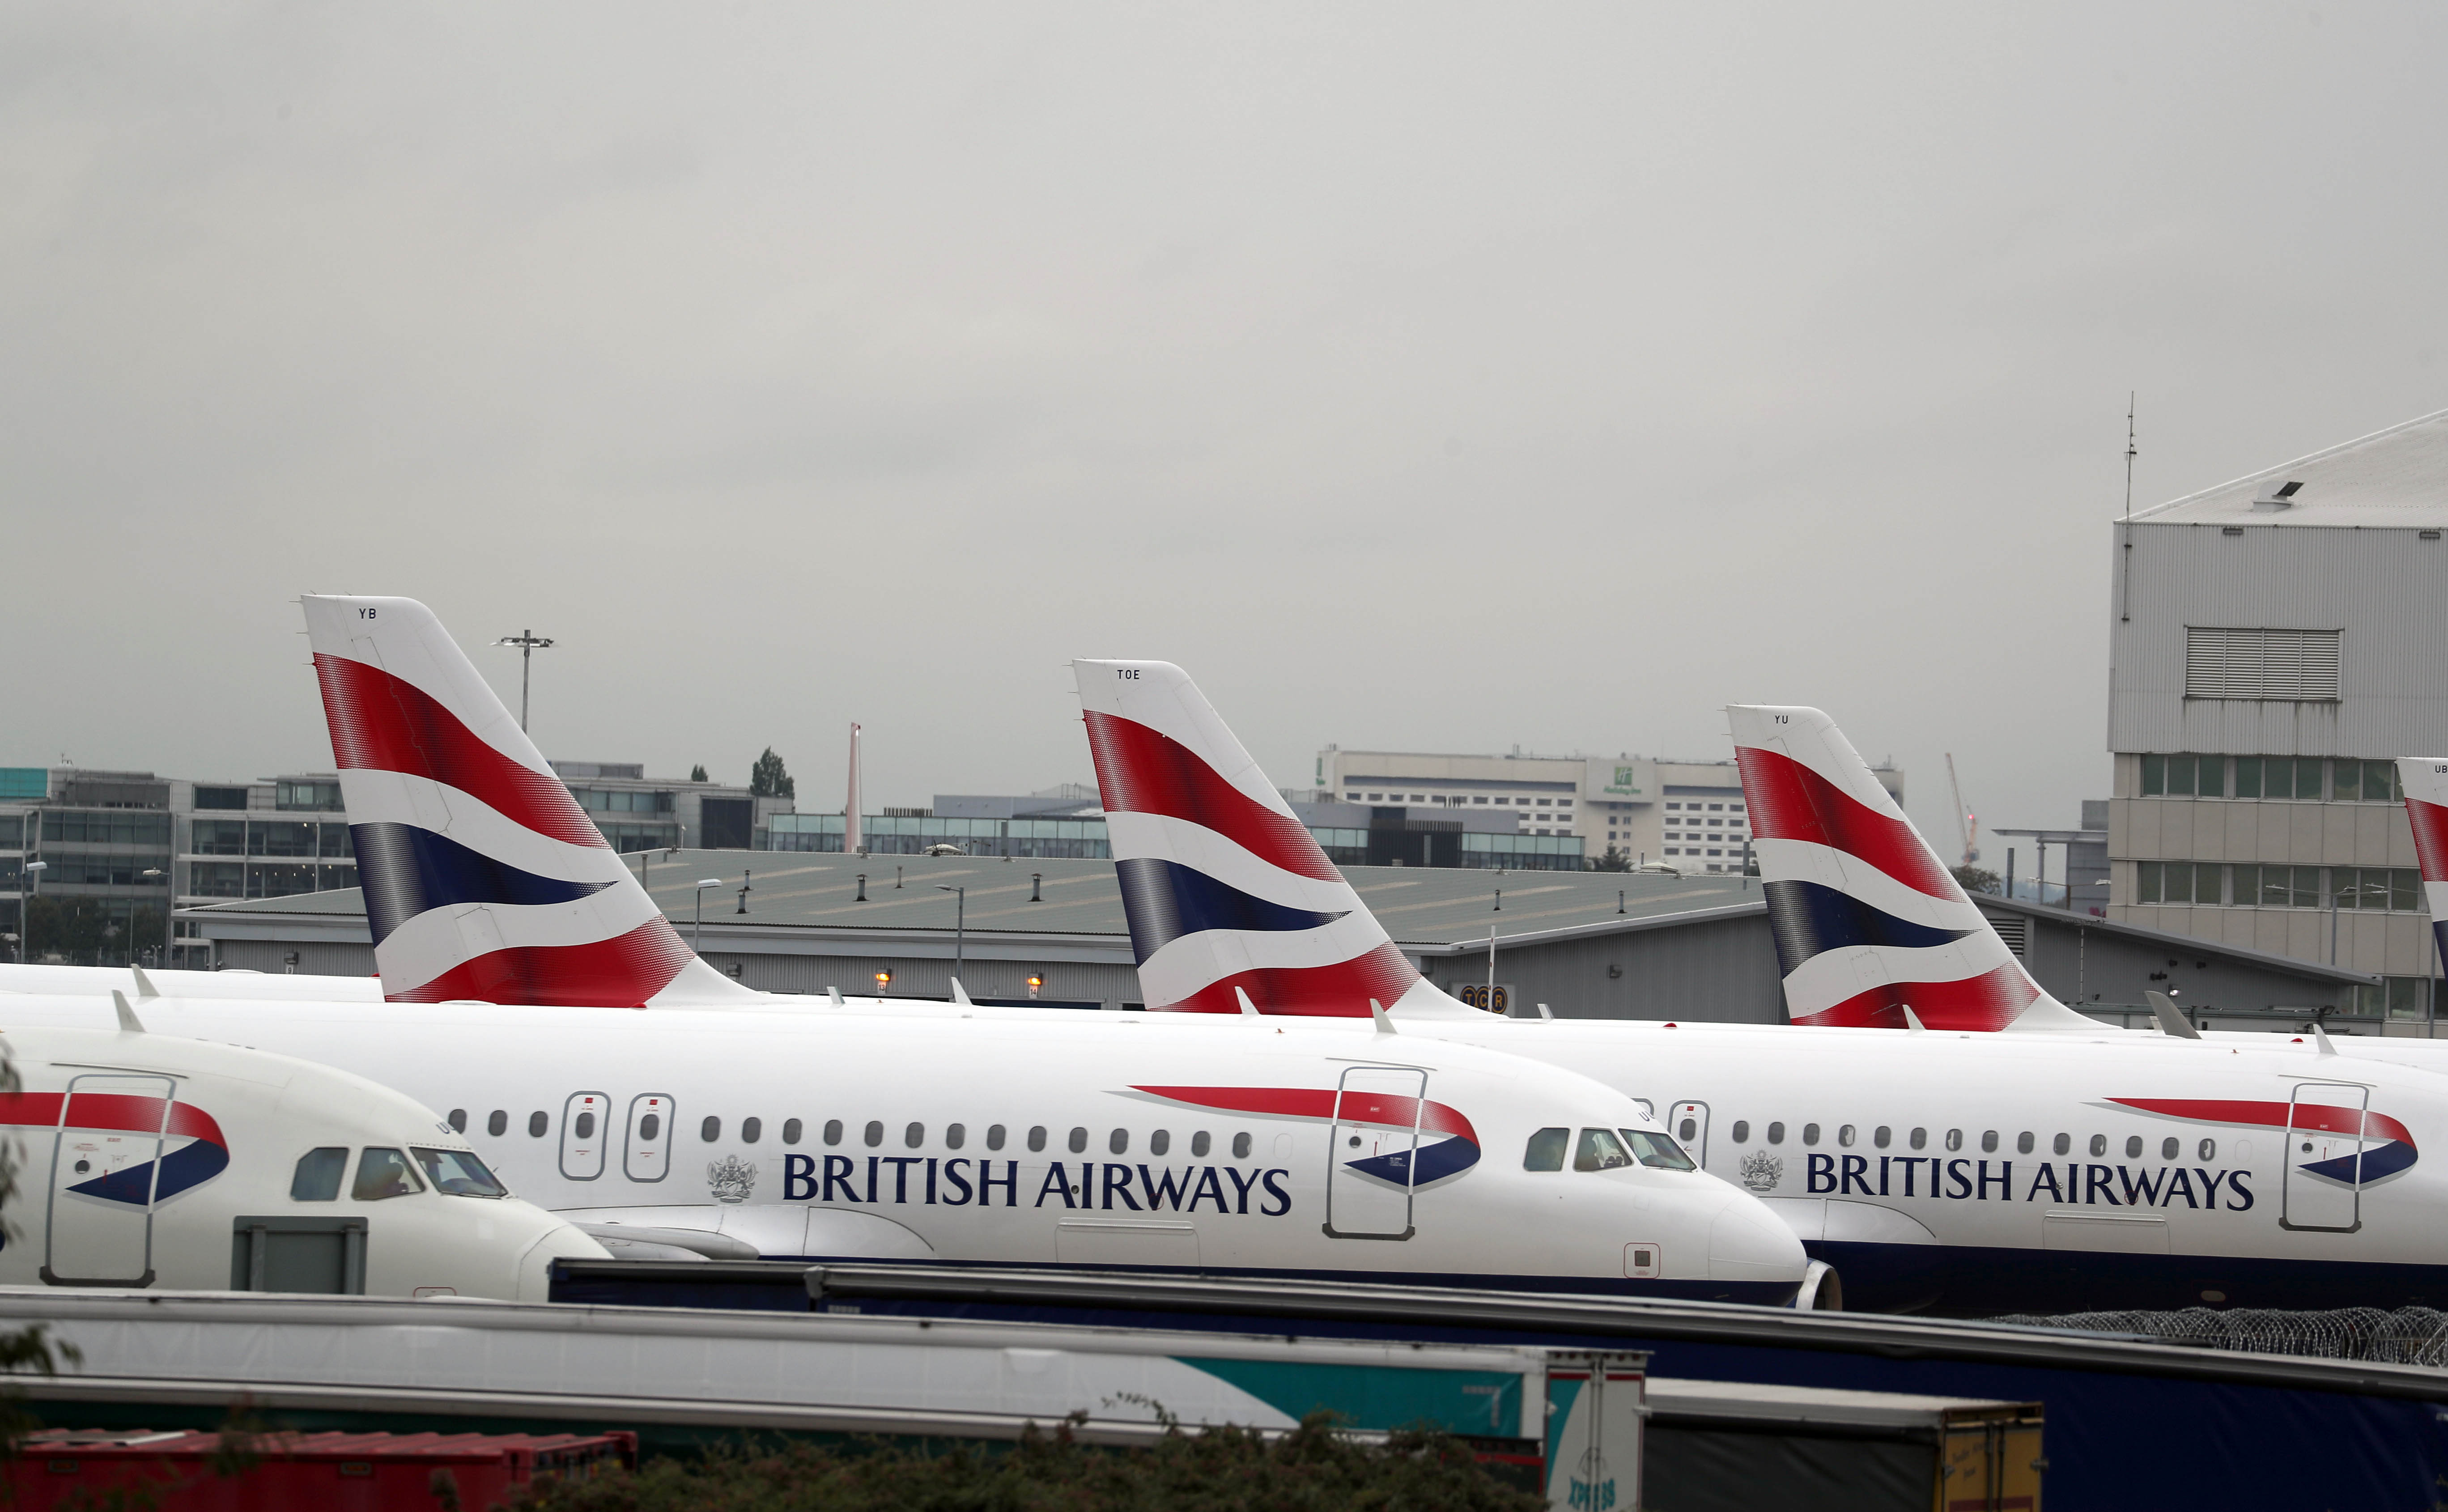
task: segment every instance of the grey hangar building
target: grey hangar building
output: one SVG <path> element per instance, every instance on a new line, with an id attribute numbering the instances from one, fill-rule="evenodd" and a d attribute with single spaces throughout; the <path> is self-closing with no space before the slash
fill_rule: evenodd
<path id="1" fill-rule="evenodd" d="M 649 893 L 710 963 L 749 986 L 778 993 L 947 1000 L 955 971 L 974 1001 L 1113 1010 L 1144 1008 L 1113 862 L 1100 858 L 889 855 L 684 851 L 639 856 Z M 1492 982 L 1502 1007 L 1527 1015 L 1544 1003 L 1559 1017 L 1784 1023 L 1778 959 L 1759 879 L 1742 876 L 1348 866 L 1345 873 L 1408 958 L 1446 991 L 1482 1005 Z M 2147 1024 L 2146 990 L 2167 990 L 2203 1026 L 2292 1030 L 2322 1020 L 2332 1032 L 2423 1034 L 2432 1026 L 2359 1010 L 2373 975 L 2020 900 L 1980 894 L 1974 900 L 2045 989 L 2113 1024 Z M 372 976 L 374 958 L 360 891 L 344 890 L 184 908 L 178 916 L 221 969 Z"/>

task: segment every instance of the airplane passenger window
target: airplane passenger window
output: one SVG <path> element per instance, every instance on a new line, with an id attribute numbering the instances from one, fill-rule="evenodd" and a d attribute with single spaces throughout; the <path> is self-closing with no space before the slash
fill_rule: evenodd
<path id="1" fill-rule="evenodd" d="M 1116 1128 L 1109 1136 L 1109 1151 L 1117 1155 L 1126 1153 L 1129 1145 L 1129 1135 L 1126 1130 Z"/>
<path id="2" fill-rule="evenodd" d="M 324 1147 L 311 1150 L 299 1159 L 294 1173 L 291 1194 L 293 1201 L 336 1201 L 349 1153 L 346 1147 Z"/>
<path id="3" fill-rule="evenodd" d="M 803 1131 L 803 1120 L 794 1118 L 785 1121 L 782 1132 L 782 1139 L 785 1145 L 795 1145 L 800 1142 Z"/>
<path id="4" fill-rule="evenodd" d="M 1999 1146 L 1999 1135 L 1996 1130 L 1983 1131 L 1981 1139 L 1981 1149 L 1983 1153 L 1995 1153 Z"/>
<path id="5" fill-rule="evenodd" d="M 450 1110 L 447 1120 L 454 1132 L 464 1134 L 468 1123 L 468 1115 L 464 1107 Z"/>
<path id="6" fill-rule="evenodd" d="M 1149 1150 L 1151 1154 L 1159 1157 L 1165 1156 L 1169 1152 L 1170 1139 L 1169 1131 L 1159 1129 L 1152 1132 L 1149 1140 Z"/>
<path id="7" fill-rule="evenodd" d="M 1046 1147 L 1046 1130 L 1042 1126 L 1032 1126 L 1028 1133 L 1026 1141 L 1027 1149 L 1032 1152 L 1041 1152 Z"/>
<path id="8" fill-rule="evenodd" d="M 1247 1158 L 1250 1155 L 1252 1140 L 1251 1135 L 1245 1131 L 1234 1135 L 1232 1144 L 1232 1154 L 1234 1158 Z"/>
<path id="9" fill-rule="evenodd" d="M 843 1120 L 832 1120 L 826 1122 L 823 1133 L 823 1141 L 827 1146 L 837 1145 L 841 1142 L 844 1133 Z"/>
<path id="10" fill-rule="evenodd" d="M 1087 1146 L 1088 1135 L 1085 1127 L 1075 1127 L 1070 1132 L 1068 1139 L 1068 1147 L 1073 1154 L 1084 1153 Z"/>
<path id="11" fill-rule="evenodd" d="M 351 1195 L 354 1200 L 372 1201 L 416 1194 L 423 1189 L 404 1154 L 396 1148 L 368 1147 L 363 1151 Z"/>
<path id="12" fill-rule="evenodd" d="M 715 1142 L 720 1139 L 721 1121 L 718 1116 L 708 1116 L 700 1123 L 700 1138 L 705 1142 Z"/>
<path id="13" fill-rule="evenodd" d="M 905 1143 L 908 1148 L 918 1148 L 924 1143 L 924 1124 L 919 1122 L 910 1122 L 905 1130 Z"/>
<path id="14" fill-rule="evenodd" d="M 507 1191 L 477 1158 L 467 1152 L 413 1146 L 413 1153 L 426 1177 L 435 1190 L 447 1195 L 499 1199 L 507 1196 Z"/>
<path id="15" fill-rule="evenodd" d="M 2168 1137 L 2163 1140 L 2161 1159 L 2171 1160 L 2178 1158 L 2180 1151 L 2180 1141 L 2174 1137 Z"/>
<path id="16" fill-rule="evenodd" d="M 1574 1161 L 1576 1172 L 1594 1172 L 1630 1167 L 1635 1162 L 1614 1132 L 1600 1128 L 1584 1128 L 1580 1132 Z"/>
<path id="17" fill-rule="evenodd" d="M 1910 1131 L 1908 1139 L 1909 1147 L 1918 1150 L 1924 1148 L 1927 1141 L 1927 1132 L 1925 1128 L 1916 1127 Z"/>
<path id="18" fill-rule="evenodd" d="M 1696 1168 L 1687 1154 L 1673 1140 L 1663 1135 L 1627 1129 L 1619 1131 L 1641 1165 L 1658 1169 L 1691 1171 Z"/>
<path id="19" fill-rule="evenodd" d="M 742 1142 L 753 1144 L 758 1142 L 761 1137 L 762 1127 L 761 1119 L 755 1117 L 743 1118 L 739 1132 Z"/>
<path id="20" fill-rule="evenodd" d="M 1748 1120 L 1736 1120 L 1731 1127 L 1731 1138 L 1735 1143 L 1748 1142 L 1750 1136 L 1750 1125 Z"/>
<path id="21" fill-rule="evenodd" d="M 1785 1125 L 1780 1121 L 1769 1123 L 1766 1133 L 1767 1142 L 1772 1145 L 1781 1144 L 1785 1136 Z"/>
<path id="22" fill-rule="evenodd" d="M 1006 1136 L 1005 1126 L 998 1123 L 989 1126 L 985 1139 L 986 1149 L 998 1151 L 1004 1147 Z"/>
<path id="23" fill-rule="evenodd" d="M 963 1147 L 966 1141 L 966 1125 L 956 1122 L 947 1126 L 945 1132 L 946 1144 L 948 1149 L 957 1150 Z"/>
<path id="24" fill-rule="evenodd" d="M 1856 1142 L 1856 1127 L 1848 1124 L 1840 1127 L 1838 1134 L 1839 1146 L 1851 1147 Z"/>
<path id="25" fill-rule="evenodd" d="M 2070 1136 L 2064 1133 L 2058 1133 L 2054 1138 L 2052 1148 L 2055 1155 L 2063 1156 L 2069 1153 L 2071 1146 Z"/>
<path id="26" fill-rule="evenodd" d="M 527 1125 L 527 1130 L 531 1138 L 543 1138 L 548 1130 L 548 1118 L 545 1112 L 540 1110 L 530 1114 Z"/>
<path id="27" fill-rule="evenodd" d="M 1877 1126 L 1873 1132 L 1873 1142 L 1875 1147 L 1883 1149 L 1887 1148 L 1891 1142 L 1892 1131 L 1889 1126 Z"/>
<path id="28" fill-rule="evenodd" d="M 2138 1158 L 2143 1155 L 2144 1141 L 2141 1136 L 2129 1136 L 2125 1151 L 2127 1158 Z"/>
<path id="29" fill-rule="evenodd" d="M 864 1143 L 870 1148 L 880 1146 L 883 1141 L 884 1127 L 881 1121 L 871 1120 L 867 1123 L 863 1132 Z"/>
<path id="30" fill-rule="evenodd" d="M 1802 1143 L 1807 1146 L 1816 1146 L 1820 1137 L 1820 1126 L 1814 1122 L 1804 1125 L 1802 1133 Z"/>
<path id="31" fill-rule="evenodd" d="M 591 1112 L 581 1112 L 574 1120 L 574 1130 L 577 1138 L 582 1140 L 591 1139 L 595 1135 L 596 1116 Z"/>
<path id="32" fill-rule="evenodd" d="M 2098 1157 L 2105 1156 L 2107 1152 L 2107 1137 L 2103 1135 L 2095 1135 L 2091 1138 L 2089 1148 L 2092 1157 Z"/>
<path id="33" fill-rule="evenodd" d="M 2036 1141 L 2035 1135 L 2028 1130 L 2018 1135 L 2017 1153 L 2028 1155 L 2034 1152 Z"/>
<path id="34" fill-rule="evenodd" d="M 1945 1134 L 1944 1146 L 1949 1152 L 1962 1149 L 1962 1132 L 1959 1129 L 1949 1129 Z"/>
<path id="35" fill-rule="evenodd" d="M 658 1139 L 660 1133 L 661 1116 L 655 1114 L 645 1114 L 639 1120 L 639 1136 L 641 1141 L 652 1141 Z"/>
<path id="36" fill-rule="evenodd" d="M 1536 1130 L 1528 1139 L 1522 1169 L 1533 1172 L 1558 1172 L 1561 1170 L 1570 1140 L 1570 1131 L 1560 1126 Z"/>
<path id="37" fill-rule="evenodd" d="M 488 1117 L 487 1124 L 488 1135 L 497 1138 L 505 1136 L 507 1126 L 507 1115 L 506 1110 L 494 1110 Z"/>
<path id="38" fill-rule="evenodd" d="M 1210 1135 L 1205 1131 L 1197 1131 L 1192 1137 L 1192 1153 L 1194 1157 L 1204 1158 L 1209 1154 L 1212 1142 Z"/>
<path id="39" fill-rule="evenodd" d="M 2205 1139 L 2199 1142 L 2198 1158 L 2205 1162 L 2212 1161 L 2216 1157 L 2217 1146 L 2215 1139 Z"/>

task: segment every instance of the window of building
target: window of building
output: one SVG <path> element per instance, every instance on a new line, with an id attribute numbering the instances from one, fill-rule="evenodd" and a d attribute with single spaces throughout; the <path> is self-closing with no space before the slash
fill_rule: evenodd
<path id="1" fill-rule="evenodd" d="M 1483 795 L 1474 795 L 1471 800 L 1474 804 L 1481 805 L 1484 805 L 1488 803 L 1488 798 Z"/>
<path id="2" fill-rule="evenodd" d="M 1551 807 L 1552 799 L 1542 797 L 1536 800 L 1536 806 L 1540 807 Z"/>
<path id="3" fill-rule="evenodd" d="M 194 808 L 198 810 L 227 811 L 243 811 L 248 807 L 248 790 L 243 787 L 208 787 L 200 785 L 194 789 Z"/>
<path id="4" fill-rule="evenodd" d="M 344 808 L 339 783 L 334 780 L 282 780 L 276 783 L 276 807 L 284 810 L 334 811 Z"/>

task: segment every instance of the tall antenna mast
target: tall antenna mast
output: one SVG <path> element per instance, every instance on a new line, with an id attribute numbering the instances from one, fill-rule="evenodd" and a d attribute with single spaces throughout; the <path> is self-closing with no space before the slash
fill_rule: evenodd
<path id="1" fill-rule="evenodd" d="M 2125 451 L 2126 478 L 2123 540 L 2120 544 L 2119 563 L 2120 566 L 2119 597 L 2120 622 L 2130 622 L 2130 574 L 2132 545 L 2131 527 L 2133 468 L 2138 451 L 2135 442 L 2135 391 L 2129 391 L 2129 442 Z"/>

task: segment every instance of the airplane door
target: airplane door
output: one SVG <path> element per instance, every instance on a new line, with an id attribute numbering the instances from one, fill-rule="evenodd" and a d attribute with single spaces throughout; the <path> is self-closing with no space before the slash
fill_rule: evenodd
<path id="1" fill-rule="evenodd" d="M 1412 1164 L 1425 1108 L 1425 1070 L 1406 1067 L 1355 1066 L 1347 1068 L 1340 1078 L 1330 1135 L 1325 1232 L 1329 1237 L 1401 1240 L 1412 1237 Z"/>
<path id="2" fill-rule="evenodd" d="M 666 1174 L 673 1132 L 674 1100 L 666 1094 L 642 1094 L 631 1099 L 624 1152 L 624 1173 L 631 1180 L 642 1182 L 660 1181 Z"/>
<path id="3" fill-rule="evenodd" d="M 46 1257 L 39 1275 L 48 1285 L 144 1287 L 154 1278 L 150 1254 L 152 1206 L 165 1130 L 175 1088 L 171 1079 L 158 1076 L 100 1074 L 72 1078 L 54 1143 L 47 1216 Z"/>
<path id="4" fill-rule="evenodd" d="M 565 1102 L 561 1134 L 560 1166 L 563 1177 L 574 1180 L 592 1180 L 601 1177 L 605 1163 L 604 1150 L 613 1134 L 608 1127 L 609 1098 L 601 1092 L 583 1092 L 571 1095 Z"/>
<path id="5" fill-rule="evenodd" d="M 1669 1132 L 1697 1164 L 1706 1170 L 1710 1114 L 1708 1106 L 1705 1102 L 1686 1101 L 1673 1104 L 1665 1122 Z"/>
<path id="6" fill-rule="evenodd" d="M 2298 1083 L 2292 1097 L 2283 1175 L 2282 1228 L 2351 1233 L 2360 1227 L 2359 1201 L 2368 1089 L 2358 1084 Z"/>

